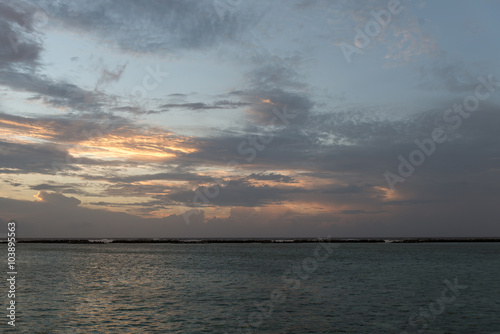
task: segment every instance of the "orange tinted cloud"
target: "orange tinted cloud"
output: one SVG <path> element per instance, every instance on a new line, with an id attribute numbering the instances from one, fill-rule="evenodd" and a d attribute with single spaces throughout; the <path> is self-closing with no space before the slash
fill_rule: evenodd
<path id="1" fill-rule="evenodd" d="M 30 120 L 28 120 L 24 123 L 19 122 L 10 120 L 0 119 L 0 126 L 1 132 L 0 137 L 7 140 L 12 141 L 26 141 L 25 138 L 48 139 L 52 139 L 56 133 L 54 130 L 49 127 L 45 127 Z"/>
<path id="2" fill-rule="evenodd" d="M 147 134 L 113 134 L 92 138 L 83 142 L 69 149 L 69 153 L 75 157 L 84 156 L 90 156 L 98 158 L 129 159 L 151 160 L 160 159 L 171 158 L 183 153 L 190 153 L 197 150 L 190 146 L 185 138 L 172 136 L 159 133 L 149 133 Z"/>
<path id="3" fill-rule="evenodd" d="M 129 127 L 123 127 L 108 131 L 104 130 L 90 131 L 85 130 L 86 121 L 75 121 L 67 123 L 60 123 L 50 120 L 39 120 L 17 117 L 13 119 L 0 119 L 0 138 L 6 141 L 24 143 L 36 140 L 46 140 L 55 143 L 70 146 L 68 152 L 76 157 L 89 156 L 97 158 L 155 160 L 175 157 L 179 154 L 190 153 L 196 151 L 189 138 L 175 135 L 162 129 L 155 128 L 146 130 Z"/>

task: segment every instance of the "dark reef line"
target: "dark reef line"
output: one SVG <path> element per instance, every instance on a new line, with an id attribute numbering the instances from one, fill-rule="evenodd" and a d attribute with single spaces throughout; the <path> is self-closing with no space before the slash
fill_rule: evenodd
<path id="1" fill-rule="evenodd" d="M 81 244 L 123 243 L 160 243 L 183 244 L 199 244 L 222 243 L 312 243 L 322 242 L 337 243 L 417 243 L 448 242 L 500 242 L 500 238 L 416 238 L 384 239 L 374 239 L 368 238 L 352 239 L 354 238 L 344 239 L 339 238 L 337 239 L 331 238 L 327 239 L 313 238 L 281 239 L 277 238 L 247 239 L 232 239 L 200 238 L 158 239 L 107 239 L 102 238 L 98 239 L 18 239 L 16 243 L 58 243 Z"/>

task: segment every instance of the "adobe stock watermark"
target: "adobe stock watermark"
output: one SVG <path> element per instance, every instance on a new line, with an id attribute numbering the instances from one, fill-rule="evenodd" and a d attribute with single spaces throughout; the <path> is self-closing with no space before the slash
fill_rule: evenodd
<path id="1" fill-rule="evenodd" d="M 9 221 L 7 224 L 8 237 L 7 242 L 8 250 L 7 257 L 7 275 L 8 289 L 6 294 L 8 298 L 7 317 L 11 321 L 7 321 L 7 324 L 13 327 L 17 326 L 16 325 L 16 280 L 17 273 L 16 254 L 16 221 Z"/>
<path id="2" fill-rule="evenodd" d="M 240 155 L 246 156 L 245 160 L 249 163 L 255 160 L 259 152 L 264 150 L 274 139 L 276 135 L 274 132 L 270 131 L 263 134 L 249 136 L 238 145 L 237 150 Z M 194 194 L 192 202 L 194 207 L 198 207 L 209 204 L 211 199 L 216 198 L 220 193 L 220 189 L 228 185 L 230 181 L 229 179 L 215 178 L 215 184 L 209 187 L 203 187 L 203 193 L 199 188 L 194 190 Z M 289 112 L 285 105 L 281 113 L 277 108 L 273 107 L 272 112 L 274 115 L 269 124 L 271 126 L 275 126 L 278 121 L 279 121 L 286 126 L 290 124 L 290 120 L 296 118 L 297 113 L 293 112 Z M 190 210 L 183 213 L 182 216 L 186 224 L 190 224 L 190 216 L 198 212 L 198 210 Z M 225 165 L 229 169 L 237 168 L 240 164 L 237 160 L 231 160 Z"/>
<path id="3" fill-rule="evenodd" d="M 312 274 L 318 270 L 320 264 L 323 263 L 332 256 L 334 249 L 340 247 L 340 244 L 329 242 L 323 242 L 331 240 L 329 235 L 326 239 L 319 239 L 321 240 L 314 250 L 313 256 L 308 257 L 285 271 L 281 277 L 282 285 L 270 292 L 268 299 L 260 303 L 254 302 L 255 311 L 249 314 L 246 320 L 238 319 L 238 333 L 251 334 L 264 324 L 265 319 L 270 318 L 276 308 L 285 303 L 288 291 L 295 291 L 302 287 Z M 228 332 L 223 333 L 228 334 Z"/>
<path id="4" fill-rule="evenodd" d="M 443 281 L 446 286 L 442 291 L 440 297 L 430 303 L 425 307 L 420 307 L 419 311 L 411 314 L 408 319 L 408 323 L 415 329 L 417 333 L 421 333 L 428 329 L 431 322 L 435 320 L 438 315 L 442 314 L 445 310 L 447 305 L 452 304 L 461 293 L 460 290 L 464 290 L 469 287 L 465 285 L 459 285 L 457 277 L 456 279 L 455 277 L 453 283 L 448 280 Z M 408 334 L 408 332 L 404 331 L 400 334 Z"/>
<path id="5" fill-rule="evenodd" d="M 362 31 L 360 28 L 355 29 L 355 35 L 353 39 L 353 44 L 342 42 L 339 46 L 348 64 L 350 64 L 352 60 L 351 58 L 353 54 L 360 54 L 363 52 L 360 50 L 365 48 L 371 43 L 372 39 L 378 36 L 384 28 L 388 26 L 392 19 L 393 15 L 399 15 L 405 8 L 399 0 L 389 0 L 385 9 L 370 12 L 372 19 L 366 22 Z"/>
<path id="6" fill-rule="evenodd" d="M 394 192 L 396 184 L 405 182 L 407 178 L 413 175 L 417 167 L 423 165 L 427 158 L 434 154 L 438 145 L 448 141 L 448 136 L 443 128 L 438 127 L 433 129 L 429 137 L 422 140 L 416 139 L 414 142 L 418 148 L 410 152 L 407 159 L 402 155 L 397 156 L 400 163 L 397 169 L 397 174 L 387 170 L 384 174 L 388 187 Z M 465 97 L 462 103 L 455 103 L 452 108 L 447 109 L 443 115 L 443 121 L 451 126 L 451 131 L 455 131 L 459 129 L 462 124 L 464 119 L 468 119 L 473 113 L 479 109 L 480 101 L 485 101 L 495 92 L 496 87 L 500 87 L 500 82 L 495 82 L 491 73 L 487 78 L 480 76 L 477 78 L 480 83 L 476 87 L 473 95 L 469 95 Z"/>

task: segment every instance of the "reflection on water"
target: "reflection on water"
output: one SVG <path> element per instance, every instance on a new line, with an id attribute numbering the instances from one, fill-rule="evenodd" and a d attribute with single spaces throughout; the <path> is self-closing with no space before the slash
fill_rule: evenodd
<path id="1" fill-rule="evenodd" d="M 444 312 L 428 322 L 426 333 L 492 333 L 500 330 L 500 305 L 497 300 L 500 290 L 498 283 L 500 244 L 343 244 L 325 261 L 294 290 L 283 282 L 283 274 L 293 277 L 296 265 L 314 254 L 314 244 L 76 244 L 19 244 L 18 257 L 17 332 L 26 333 L 344 333 L 387 333 L 416 332 L 407 318 L 442 295 L 443 280 L 458 277 L 461 283 L 469 286 Z M 270 293 L 279 288 L 287 300 L 272 305 L 273 311 L 258 319 L 258 306 L 270 300 Z"/>

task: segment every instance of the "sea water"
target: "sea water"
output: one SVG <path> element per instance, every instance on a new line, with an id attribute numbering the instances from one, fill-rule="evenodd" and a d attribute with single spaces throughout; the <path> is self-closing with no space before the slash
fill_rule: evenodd
<path id="1" fill-rule="evenodd" d="M 16 328 L 7 325 L 7 284 L 0 285 L 3 316 L 0 332 L 38 333 L 330 333 L 500 333 L 500 243 L 429 243 L 407 244 L 392 243 L 376 244 L 357 243 L 341 244 L 290 243 L 206 244 L 21 244 L 17 244 Z"/>

